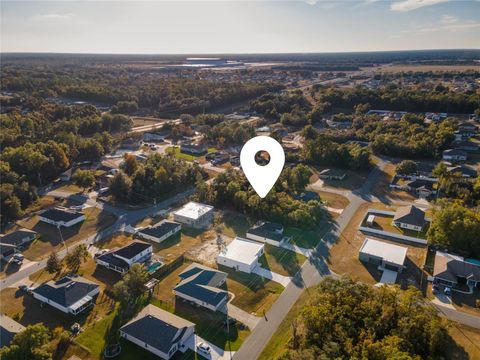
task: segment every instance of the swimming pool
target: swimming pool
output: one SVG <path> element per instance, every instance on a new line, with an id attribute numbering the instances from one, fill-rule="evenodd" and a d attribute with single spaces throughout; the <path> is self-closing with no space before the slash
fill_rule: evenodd
<path id="1" fill-rule="evenodd" d="M 156 271 L 163 266 L 163 263 L 159 261 L 153 261 L 152 263 L 148 265 L 147 269 L 148 273 L 152 274 Z"/>
<path id="2" fill-rule="evenodd" d="M 480 266 L 480 260 L 474 259 L 465 259 L 465 263 L 466 262 L 479 266 Z"/>

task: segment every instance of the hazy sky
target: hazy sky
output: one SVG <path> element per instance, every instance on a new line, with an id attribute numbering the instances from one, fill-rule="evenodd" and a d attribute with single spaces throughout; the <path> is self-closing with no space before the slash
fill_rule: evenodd
<path id="1" fill-rule="evenodd" d="M 370 51 L 383 50 L 466 48 L 480 48 L 480 1 L 418 0 L 404 0 L 382 1 L 377 0 L 333 1 L 320 0 L 288 1 L 155 1 L 148 2 L 130 1 L 119 2 L 115 1 L 1 1 L 1 52 L 73 52 L 96 53 L 225 53 Z"/>

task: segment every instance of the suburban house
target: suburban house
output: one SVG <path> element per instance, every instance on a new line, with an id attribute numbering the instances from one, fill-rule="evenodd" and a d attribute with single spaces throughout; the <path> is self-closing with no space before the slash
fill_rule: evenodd
<path id="1" fill-rule="evenodd" d="M 295 201 L 296 200 L 299 200 L 305 202 L 312 200 L 320 201 L 320 197 L 318 194 L 318 193 L 310 191 L 304 191 L 294 196 Z"/>
<path id="2" fill-rule="evenodd" d="M 459 165 L 457 166 L 447 167 L 447 171 L 451 174 L 460 173 L 462 177 L 469 178 L 473 178 L 477 177 L 477 172 L 476 170 L 464 165 Z"/>
<path id="3" fill-rule="evenodd" d="M 207 267 L 197 263 L 193 263 L 178 276 L 182 279 L 173 290 L 173 291 L 176 296 L 199 305 L 207 308 L 211 310 L 216 311 L 226 306 L 228 298 L 228 293 L 226 290 L 219 288 L 226 282 L 227 274 L 221 271 Z"/>
<path id="4" fill-rule="evenodd" d="M 181 208 L 173 213 L 175 221 L 193 228 L 199 229 L 208 227 L 213 221 L 214 215 L 214 207 L 212 206 L 195 202 L 189 202 Z"/>
<path id="5" fill-rule="evenodd" d="M 85 220 L 85 216 L 83 213 L 63 208 L 58 207 L 49 209 L 39 214 L 40 221 L 48 223 L 53 225 L 57 227 L 63 226 L 64 227 L 70 227 Z"/>
<path id="6" fill-rule="evenodd" d="M 448 161 L 466 161 L 468 156 L 466 152 L 462 150 L 456 149 L 449 149 L 442 152 L 442 159 Z"/>
<path id="7" fill-rule="evenodd" d="M 163 359 L 167 360 L 173 357 L 178 350 L 184 348 L 187 341 L 195 333 L 195 324 L 176 315 L 166 311 L 154 305 L 149 304 L 134 318 L 120 328 L 120 336 Z"/>
<path id="8" fill-rule="evenodd" d="M 138 237 L 149 240 L 159 243 L 163 241 L 177 233 L 181 230 L 181 224 L 164 220 L 152 226 L 147 227 L 139 230 L 136 234 Z"/>
<path id="9" fill-rule="evenodd" d="M 337 169 L 324 169 L 326 170 L 322 170 L 319 174 L 319 177 L 322 179 L 333 180 L 343 180 L 346 176 L 346 175 L 345 171 Z"/>
<path id="10" fill-rule="evenodd" d="M 376 265 L 383 271 L 382 279 L 379 281 L 382 283 L 395 283 L 397 274 L 403 270 L 405 266 L 404 265 L 407 253 L 407 248 L 368 238 L 366 238 L 359 250 L 359 259 L 364 262 Z"/>
<path id="11" fill-rule="evenodd" d="M 161 132 L 147 132 L 143 134 L 142 140 L 145 142 L 162 142 L 164 141 L 166 137 L 170 135 L 170 132 L 168 131 L 163 131 Z"/>
<path id="12" fill-rule="evenodd" d="M 455 149 L 457 149 L 468 152 L 474 152 L 478 151 L 480 147 L 479 146 L 477 143 L 467 140 L 454 140 L 454 142 L 452 144 Z"/>
<path id="13" fill-rule="evenodd" d="M 249 239 L 261 242 L 270 244 L 276 246 L 280 246 L 288 241 L 292 238 L 283 234 L 284 230 L 283 226 L 280 224 L 269 222 L 259 222 L 254 226 L 249 229 L 246 234 L 247 239 Z"/>
<path id="14" fill-rule="evenodd" d="M 207 148 L 205 145 L 201 144 L 182 144 L 180 147 L 180 152 L 190 154 L 195 156 L 199 156 L 203 155 L 207 153 Z"/>
<path id="15" fill-rule="evenodd" d="M 217 264 L 235 269 L 243 272 L 250 273 L 258 266 L 258 261 L 264 252 L 264 245 L 257 242 L 237 237 L 228 245 L 228 246 L 221 251 L 217 257 Z"/>
<path id="16" fill-rule="evenodd" d="M 465 285 L 472 289 L 475 287 L 480 288 L 480 266 L 466 261 L 463 257 L 450 254 L 445 252 L 437 251 L 435 256 L 434 271 L 433 270 L 434 283 L 445 285 L 451 287 L 455 287 L 461 285 Z"/>
<path id="17" fill-rule="evenodd" d="M 51 280 L 35 288 L 32 293 L 34 298 L 39 300 L 43 303 L 48 304 L 65 313 L 76 315 L 93 305 L 94 302 L 93 297 L 98 294 L 100 289 L 99 285 L 91 281 L 79 276 L 66 276 L 56 281 Z"/>
<path id="18" fill-rule="evenodd" d="M 24 228 L 19 228 L 21 229 L 6 234 L 0 235 L 0 243 L 13 245 L 18 246 L 28 243 L 32 241 L 37 237 L 38 233 L 32 230 Z"/>
<path id="19" fill-rule="evenodd" d="M 422 231 L 427 222 L 425 218 L 425 212 L 418 208 L 412 205 L 404 207 L 397 210 L 394 216 L 393 223 L 396 227 L 417 231 Z"/>
<path id="20" fill-rule="evenodd" d="M 15 335 L 21 331 L 25 330 L 25 327 L 17 322 L 11 318 L 3 314 L 0 314 L 0 348 L 5 346 L 9 346 Z"/>
<path id="21" fill-rule="evenodd" d="M 436 194 L 436 190 L 433 186 L 438 182 L 436 181 L 432 181 L 425 179 L 416 179 L 409 182 L 405 184 L 405 188 L 409 191 L 414 193 L 420 198 L 427 198 L 435 194 Z"/>
<path id="22" fill-rule="evenodd" d="M 153 250 L 152 245 L 141 241 L 133 241 L 133 242 L 121 248 L 107 252 L 101 255 L 95 257 L 95 262 L 99 265 L 104 266 L 107 268 L 120 273 L 124 273 L 129 270 L 132 265 L 136 263 L 143 263 L 151 259 Z"/>
<path id="23" fill-rule="evenodd" d="M 213 159 L 211 161 L 212 165 L 217 166 L 225 163 L 229 161 L 230 159 L 230 155 L 226 153 L 217 153 Z"/>
<path id="24" fill-rule="evenodd" d="M 72 167 L 68 169 L 59 175 L 61 176 L 59 177 L 62 182 L 65 182 L 70 181 L 73 173 L 73 167 Z"/>
<path id="25" fill-rule="evenodd" d="M 16 245 L 0 243 L 0 260 L 7 262 L 9 261 L 12 256 L 16 253 L 17 246 Z"/>

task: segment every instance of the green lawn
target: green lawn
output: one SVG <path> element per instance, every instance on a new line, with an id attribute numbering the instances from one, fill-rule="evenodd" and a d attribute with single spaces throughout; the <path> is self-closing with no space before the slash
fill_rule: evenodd
<path id="1" fill-rule="evenodd" d="M 268 244 L 265 244 L 265 253 L 260 259 L 261 266 L 274 272 L 287 276 L 294 276 L 298 271 L 307 258 L 302 255 L 295 252 Z"/>
<path id="2" fill-rule="evenodd" d="M 107 339 L 112 334 L 109 334 L 112 323 L 117 313 L 113 310 L 112 313 L 97 322 L 93 325 L 77 336 L 76 341 L 83 346 L 89 349 L 90 353 L 96 357 L 102 358 L 102 353 L 104 349 L 107 344 Z"/>
<path id="3" fill-rule="evenodd" d="M 390 232 L 396 234 L 414 237 L 424 239 L 428 238 L 427 237 L 428 225 L 420 232 L 408 229 L 400 228 L 392 224 L 393 216 L 375 214 L 375 221 L 372 227 L 379 230 Z M 365 219 L 361 226 L 370 227 L 366 223 Z"/>
<path id="4" fill-rule="evenodd" d="M 247 230 L 254 224 L 249 221 L 245 215 L 236 212 L 226 211 L 223 217 L 223 225 L 222 232 L 227 236 L 234 238 L 236 236 L 245 237 Z"/>
<path id="5" fill-rule="evenodd" d="M 176 158 L 182 159 L 188 161 L 193 161 L 201 157 L 202 156 L 197 156 L 189 154 L 183 153 L 180 151 L 180 147 L 178 146 L 174 146 L 176 147 L 167 147 L 165 150 L 166 153 L 169 154 L 173 153 L 174 154 Z M 208 148 L 207 153 L 208 151 L 208 153 L 217 151 L 217 149 L 215 148 Z"/>
<path id="6" fill-rule="evenodd" d="M 223 266 L 219 266 L 219 270 L 228 273 L 227 282 L 227 290 L 235 294 L 235 298 L 232 300 L 232 304 L 250 313 L 261 315 L 265 311 L 269 310 L 272 305 L 284 289 L 283 286 L 273 281 L 268 280 L 260 276 L 253 274 L 249 274 L 237 271 Z"/>
<path id="7" fill-rule="evenodd" d="M 313 248 L 318 245 L 322 238 L 330 227 L 331 225 L 331 219 L 323 217 L 320 221 L 320 223 L 311 230 L 296 228 L 285 228 L 285 234 L 292 237 L 291 243 L 301 247 L 308 248 Z"/>
<path id="8" fill-rule="evenodd" d="M 178 298 L 173 309 L 170 303 L 169 305 L 154 298 L 150 301 L 154 305 L 162 308 L 194 323 L 195 323 L 195 330 L 196 334 L 208 341 L 223 349 L 235 351 L 239 349 L 241 345 L 250 332 L 249 330 L 239 328 L 238 324 L 230 326 L 230 331 L 228 334 L 224 322 L 227 316 L 220 312 L 214 312 L 202 307 L 198 308 L 188 304 L 184 303 Z"/>

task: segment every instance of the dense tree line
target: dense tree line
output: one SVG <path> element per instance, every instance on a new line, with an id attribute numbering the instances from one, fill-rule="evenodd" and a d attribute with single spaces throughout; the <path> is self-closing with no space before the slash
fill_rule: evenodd
<path id="1" fill-rule="evenodd" d="M 109 186 L 110 191 L 113 197 L 118 201 L 135 203 L 150 202 L 161 199 L 173 192 L 181 191 L 195 184 L 195 182 L 208 176 L 201 167 L 197 165 L 192 165 L 171 155 L 163 156 L 157 153 L 148 157 L 144 164 L 138 163 L 134 157 L 126 157 L 124 167 L 125 172 L 121 171 L 114 176 Z"/>
<path id="2" fill-rule="evenodd" d="M 239 144 L 243 144 L 251 138 L 255 136 L 255 129 L 252 125 L 246 124 L 241 124 L 235 121 L 226 121 L 219 124 L 209 128 L 205 129 L 205 139 L 210 143 L 219 145 L 221 147 L 226 144 L 230 145 Z"/>
<path id="3" fill-rule="evenodd" d="M 451 340 L 444 322 L 438 317 L 433 309 L 425 305 L 421 293 L 413 287 L 403 291 L 396 287 L 385 286 L 376 288 L 366 284 L 356 283 L 348 278 L 335 279 L 327 277 L 318 287 L 310 290 L 308 303 L 302 308 L 299 316 L 295 318 L 292 324 L 292 333 L 289 343 L 289 349 L 279 358 L 284 359 L 373 359 L 377 360 L 396 359 L 445 359 L 447 344 Z"/>
<path id="4" fill-rule="evenodd" d="M 213 107 L 251 98 L 280 87 L 272 83 L 217 82 L 177 76 L 173 77 L 159 72 L 147 70 L 139 70 L 132 72 L 114 65 L 99 68 L 86 66 L 68 67 L 67 71 L 61 67 L 51 67 L 45 64 L 25 63 L 21 67 L 7 64 L 2 67 L 2 91 L 8 91 L 31 95 L 38 97 L 61 97 L 98 103 L 114 105 L 113 112 L 131 113 L 139 108 L 147 108 L 153 111 L 178 113 L 179 111 L 200 112 Z"/>
<path id="5" fill-rule="evenodd" d="M 229 170 L 217 176 L 210 186 L 201 181 L 197 182 L 197 195 L 200 201 L 216 205 L 232 205 L 239 211 L 245 214 L 250 215 L 257 219 L 263 219 L 278 222 L 287 225 L 309 228 L 314 227 L 325 214 L 324 209 L 320 202 L 316 201 L 303 202 L 298 200 L 294 200 L 293 195 L 304 189 L 309 182 L 311 171 L 305 165 L 299 165 L 293 168 L 286 167 L 282 172 L 275 186 L 265 198 L 261 199 L 251 187 L 242 172 L 234 170 Z"/>
<path id="6" fill-rule="evenodd" d="M 341 144 L 334 141 L 326 135 L 315 132 L 312 128 L 306 128 L 303 132 L 305 138 L 305 142 L 301 154 L 302 159 L 308 163 L 323 166 L 330 166 L 353 169 L 354 170 L 364 170 L 371 167 L 370 151 L 366 148 L 355 144 Z"/>
<path id="7" fill-rule="evenodd" d="M 459 172 L 455 173 L 448 171 L 447 165 L 441 161 L 432 172 L 439 179 L 438 184 L 438 190 L 441 197 L 452 199 L 457 199 L 461 200 L 466 204 L 471 206 L 480 205 L 480 176 L 473 179 L 465 177 Z"/>
<path id="8" fill-rule="evenodd" d="M 360 87 L 340 89 L 336 88 L 320 89 L 315 96 L 319 102 L 328 102 L 335 108 L 344 108 L 353 109 L 358 103 L 368 103 L 374 109 L 383 109 L 413 112 L 435 112 L 458 113 L 472 113 L 477 109 L 480 102 L 480 95 L 474 92 L 470 93 L 456 93 L 447 89 L 439 88 L 434 88 L 426 92 L 422 85 L 415 89 L 398 87 L 393 85 L 386 87 L 373 90 Z"/>
<path id="9" fill-rule="evenodd" d="M 460 252 L 470 257 L 480 258 L 480 213 L 478 209 L 466 207 L 460 200 L 453 201 L 441 200 L 439 203 L 439 208 L 434 208 L 434 214 L 427 235 L 430 244 L 442 246 L 455 252 Z"/>

